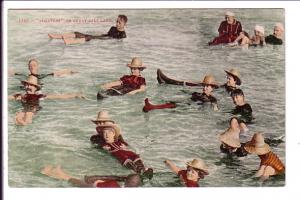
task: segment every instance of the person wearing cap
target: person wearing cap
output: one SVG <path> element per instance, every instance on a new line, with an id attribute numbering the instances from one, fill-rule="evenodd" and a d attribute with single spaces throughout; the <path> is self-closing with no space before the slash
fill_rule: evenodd
<path id="1" fill-rule="evenodd" d="M 85 98 L 83 95 L 79 94 L 64 94 L 56 95 L 47 94 L 49 95 L 42 94 L 38 91 L 42 88 L 41 87 L 38 83 L 38 80 L 36 76 L 30 75 L 27 80 L 23 81 L 21 81 L 22 84 L 25 88 L 26 93 L 24 94 L 19 93 L 12 95 L 8 96 L 9 101 L 10 100 L 16 100 L 21 101 L 23 107 L 24 107 L 23 111 L 17 112 L 16 115 L 15 121 L 17 125 L 26 125 L 32 123 L 32 119 L 33 117 L 41 108 L 39 105 L 39 101 L 43 99 L 59 99 L 80 98 Z"/>
<path id="2" fill-rule="evenodd" d="M 264 34 L 264 27 L 259 25 L 256 25 L 254 28 L 254 37 L 253 35 L 250 39 L 250 45 L 253 46 L 259 46 L 257 45 L 264 46 L 266 44 Z"/>
<path id="3" fill-rule="evenodd" d="M 115 39 L 119 39 L 126 38 L 125 26 L 126 26 L 128 19 L 126 15 L 118 15 L 116 22 L 116 26 L 112 26 L 109 31 L 105 34 L 97 35 L 93 35 L 85 34 L 78 32 L 59 34 L 48 34 L 49 38 L 54 39 L 63 39 L 65 44 L 67 45 L 72 44 L 80 44 L 84 43 L 93 39 L 108 39 L 112 38 Z"/>
<path id="4" fill-rule="evenodd" d="M 242 157 L 247 156 L 248 153 L 244 148 L 245 143 L 240 143 L 239 134 L 240 136 L 241 131 L 241 127 L 236 118 L 231 118 L 230 122 L 230 126 L 225 132 L 220 134 L 219 137 L 219 139 L 221 142 L 220 148 L 221 152 L 226 154 L 230 156 L 235 155 L 238 157 Z"/>
<path id="5" fill-rule="evenodd" d="M 206 102 L 210 102 L 212 106 L 214 111 L 220 110 L 218 109 L 217 100 L 212 94 L 214 88 L 218 88 L 219 87 L 215 80 L 215 78 L 211 75 L 206 75 L 203 80 L 203 81 L 199 83 L 203 88 L 201 93 L 196 92 L 192 93 L 192 95 L 191 100 L 196 101 L 200 101 L 201 103 L 202 104 Z"/>
<path id="6" fill-rule="evenodd" d="M 246 151 L 252 154 L 257 154 L 260 159 L 261 160 L 259 169 L 255 175 L 255 177 L 259 177 L 263 181 L 267 179 L 271 176 L 282 174 L 285 172 L 285 167 L 284 165 L 275 153 L 272 152 L 270 147 L 269 145 L 265 143 L 264 138 L 262 133 L 255 133 L 252 138 L 251 141 L 247 142 L 244 147 Z"/>
<path id="7" fill-rule="evenodd" d="M 243 48 L 244 49 L 248 49 L 248 48 L 250 44 L 250 38 L 249 34 L 245 31 L 241 31 L 239 35 L 235 40 L 234 42 L 230 43 L 228 43 L 228 46 L 232 47 L 237 46 L 239 46 Z"/>
<path id="8" fill-rule="evenodd" d="M 238 70 L 233 68 L 229 70 L 225 70 L 227 76 L 226 79 L 227 77 L 227 82 L 223 85 L 221 86 L 223 89 L 224 87 L 227 92 L 227 93 L 231 94 L 233 90 L 238 89 L 238 86 L 242 85 L 240 84 L 242 83 L 240 74 Z"/>
<path id="9" fill-rule="evenodd" d="M 55 179 L 68 181 L 70 183 L 76 186 L 82 187 L 86 187 L 107 188 L 120 188 L 121 186 L 120 182 L 124 182 L 124 186 L 122 187 L 137 187 L 141 186 L 142 182 L 140 175 L 136 174 L 130 174 L 127 176 L 103 176 L 99 175 L 89 176 L 84 176 L 84 179 L 82 180 L 76 177 L 74 177 L 70 175 L 66 172 L 59 166 L 53 167 L 55 166 L 47 165 L 41 170 L 41 174 L 43 174 L 50 177 Z"/>
<path id="10" fill-rule="evenodd" d="M 179 176 L 182 184 L 187 187 L 199 187 L 199 183 L 198 183 L 200 179 L 204 179 L 204 176 L 209 174 L 208 169 L 206 165 L 203 160 L 199 159 L 193 159 L 192 161 L 186 162 L 187 168 L 185 169 L 181 169 L 178 167 L 171 161 L 167 159 L 164 162 L 167 166 L 173 172 Z"/>
<path id="11" fill-rule="evenodd" d="M 97 127 L 99 132 L 99 134 L 101 134 L 104 139 L 104 143 L 98 145 L 102 148 L 102 149 L 107 151 L 108 152 L 114 157 L 124 166 L 130 169 L 131 169 L 137 173 L 145 176 L 150 179 L 153 177 L 153 169 L 151 168 L 146 168 L 143 162 L 139 156 L 134 152 L 128 149 L 128 144 L 123 142 L 119 140 L 120 133 L 120 129 L 119 129 L 113 124 L 109 124 L 111 125 L 102 125 Z"/>
<path id="12" fill-rule="evenodd" d="M 130 95 L 145 91 L 146 89 L 146 83 L 145 78 L 141 76 L 141 71 L 142 71 L 146 68 L 143 64 L 142 59 L 137 57 L 134 57 L 131 62 L 131 63 L 127 64 L 127 67 L 129 67 L 131 71 L 131 75 L 124 75 L 124 76 L 120 78 L 120 80 L 105 84 L 102 87 L 102 89 L 106 90 L 104 94 L 114 96 L 117 95 L 130 94 Z M 102 99 L 105 97 L 100 91 L 97 96 L 97 99 Z"/>
<path id="13" fill-rule="evenodd" d="M 265 41 L 267 44 L 278 45 L 282 45 L 283 43 L 283 39 L 284 27 L 282 23 L 276 23 L 274 27 L 273 34 L 269 35 L 270 36 L 265 37 Z"/>
<path id="14" fill-rule="evenodd" d="M 235 15 L 233 12 L 227 11 L 225 14 L 225 21 L 222 21 L 218 29 L 219 35 L 219 36 L 215 38 L 210 42 L 209 41 L 209 45 L 213 45 L 224 44 L 230 43 L 235 41 L 235 40 L 239 35 L 242 30 L 242 26 L 240 22 L 235 19 Z"/>
<path id="15" fill-rule="evenodd" d="M 236 89 L 232 91 L 231 95 L 233 102 L 236 106 L 234 110 L 231 113 L 234 115 L 236 115 L 239 122 L 240 123 L 248 124 L 249 123 L 253 120 L 252 112 L 252 108 L 249 104 L 245 102 L 245 97 L 243 91 L 240 89 Z"/>
<path id="16" fill-rule="evenodd" d="M 28 69 L 30 73 L 29 75 L 27 74 L 19 73 L 15 73 L 13 69 L 10 69 L 10 75 L 22 76 L 22 77 L 26 78 L 30 75 L 36 76 L 39 82 L 40 80 L 50 76 L 59 77 L 67 75 L 71 75 L 78 72 L 72 71 L 74 70 L 68 69 L 56 70 L 51 73 L 45 74 L 40 74 L 39 65 L 39 63 L 37 59 L 30 59 L 28 63 Z"/>
<path id="17" fill-rule="evenodd" d="M 102 136 L 102 129 L 97 127 L 104 125 L 115 125 L 116 128 L 119 129 L 118 131 L 120 132 L 120 128 L 119 127 L 109 116 L 108 111 L 101 111 L 97 113 L 99 114 L 98 115 L 96 120 L 91 120 L 95 125 L 96 123 L 96 134 L 91 136 L 90 139 L 91 143 L 93 144 L 100 145 L 104 143 L 105 142 L 103 137 Z M 118 139 L 127 145 L 128 145 L 124 140 L 122 136 L 122 134 L 120 134 Z"/>

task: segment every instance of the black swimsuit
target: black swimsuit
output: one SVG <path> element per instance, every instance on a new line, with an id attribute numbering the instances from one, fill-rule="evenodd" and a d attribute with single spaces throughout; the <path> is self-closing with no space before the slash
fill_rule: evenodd
<path id="1" fill-rule="evenodd" d="M 226 154 L 230 156 L 236 155 L 238 157 L 243 157 L 247 156 L 248 152 L 244 149 L 245 143 L 241 143 L 241 147 L 237 148 L 236 151 L 232 152 L 222 144 L 221 143 L 220 148 L 221 152 Z"/>
<path id="2" fill-rule="evenodd" d="M 224 87 L 227 93 L 231 95 L 232 92 L 236 89 L 237 89 L 237 87 L 229 86 L 226 84 L 223 85 L 219 87 Z"/>
<path id="3" fill-rule="evenodd" d="M 265 40 L 267 44 L 278 45 L 282 45 L 283 43 L 282 39 L 278 38 L 273 35 L 270 35 L 266 37 Z"/>
<path id="4" fill-rule="evenodd" d="M 192 95 L 191 100 L 196 101 L 201 101 L 202 103 L 209 102 L 213 103 L 217 103 L 217 99 L 211 95 L 209 96 L 208 97 L 205 93 L 201 93 L 196 92 L 192 93 Z"/>
<path id="5" fill-rule="evenodd" d="M 232 114 L 236 115 L 240 115 L 240 117 L 238 119 L 239 123 L 243 122 L 245 123 L 249 123 L 251 122 L 253 118 L 252 114 L 252 110 L 251 106 L 247 103 L 242 106 L 236 106 L 236 107 L 232 112 Z"/>
<path id="6" fill-rule="evenodd" d="M 85 38 L 86 41 L 90 41 L 92 39 L 102 39 L 106 37 L 114 38 L 115 39 L 119 39 L 126 38 L 126 33 L 125 31 L 121 31 L 117 30 L 117 28 L 113 26 L 112 26 L 108 32 L 107 34 L 100 35 L 96 36 L 98 35 L 93 35 L 85 34 L 78 32 L 74 32 L 76 38 Z"/>

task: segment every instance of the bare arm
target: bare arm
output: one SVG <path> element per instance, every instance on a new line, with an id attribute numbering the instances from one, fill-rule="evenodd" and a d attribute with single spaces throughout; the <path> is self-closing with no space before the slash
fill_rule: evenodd
<path id="1" fill-rule="evenodd" d="M 135 94 L 139 92 L 144 92 L 146 90 L 146 86 L 144 85 L 142 85 L 139 89 L 131 91 L 132 92 L 126 93 L 130 95 L 131 95 Z"/>
<path id="2" fill-rule="evenodd" d="M 103 89 L 107 89 L 105 90 L 112 88 L 112 87 L 121 85 L 122 83 L 119 79 L 118 81 L 110 82 L 112 83 L 107 83 L 100 87 Z"/>
<path id="3" fill-rule="evenodd" d="M 54 77 L 59 77 L 67 75 L 71 75 L 75 73 L 79 73 L 76 71 L 74 71 L 70 69 L 64 69 L 60 70 L 55 70 L 53 73 Z"/>
<path id="4" fill-rule="evenodd" d="M 8 100 L 21 100 L 21 94 L 13 94 L 15 95 L 10 95 L 8 96 Z"/>
<path id="5" fill-rule="evenodd" d="M 67 99 L 76 98 L 80 98 L 84 99 L 86 98 L 83 94 L 79 93 L 75 93 L 73 94 L 49 94 L 44 98 L 49 99 Z"/>
<path id="6" fill-rule="evenodd" d="M 34 113 L 32 112 L 17 112 L 16 114 L 15 121 L 16 125 L 20 125 L 24 126 L 28 124 L 32 123 L 32 119 L 34 115 Z"/>
<path id="7" fill-rule="evenodd" d="M 85 38 L 63 38 L 63 40 L 65 44 L 65 45 L 78 44 L 82 44 L 86 42 Z"/>
<path id="8" fill-rule="evenodd" d="M 181 169 L 177 167 L 174 163 L 167 159 L 167 160 L 164 161 L 164 162 L 167 166 L 170 170 L 171 168 L 171 172 L 172 170 L 175 174 L 179 174 L 178 173 Z"/>

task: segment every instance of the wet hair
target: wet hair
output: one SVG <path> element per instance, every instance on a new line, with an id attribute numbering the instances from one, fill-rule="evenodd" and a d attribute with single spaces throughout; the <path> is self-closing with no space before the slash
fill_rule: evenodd
<path id="1" fill-rule="evenodd" d="M 244 94 L 242 90 L 240 89 L 236 89 L 232 91 L 231 96 L 232 98 L 236 96 L 240 96 L 238 95 L 244 96 Z"/>
<path id="2" fill-rule="evenodd" d="M 125 181 L 125 187 L 139 187 L 142 183 L 142 182 L 141 178 L 139 174 L 131 174 L 129 175 L 128 175 Z"/>
<path id="3" fill-rule="evenodd" d="M 125 22 L 125 25 L 127 23 L 128 19 L 126 15 L 118 15 L 118 19 L 119 18 Z"/>

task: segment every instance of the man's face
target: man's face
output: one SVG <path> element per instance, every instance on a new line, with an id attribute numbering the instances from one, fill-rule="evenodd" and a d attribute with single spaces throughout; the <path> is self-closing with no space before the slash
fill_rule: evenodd
<path id="1" fill-rule="evenodd" d="M 227 23 L 232 24 L 234 22 L 234 18 L 235 17 L 226 15 L 225 17 L 225 21 L 226 19 Z"/>
<path id="2" fill-rule="evenodd" d="M 34 94 L 37 90 L 38 89 L 34 86 L 30 84 L 26 84 L 25 87 L 26 92 L 29 94 Z"/>
<path id="3" fill-rule="evenodd" d="M 120 30 L 124 29 L 124 28 L 126 24 L 124 20 L 120 18 L 117 18 L 116 25 L 117 29 Z"/>
<path id="4" fill-rule="evenodd" d="M 233 97 L 233 100 L 234 104 L 239 105 L 243 105 L 244 101 L 244 96 L 242 95 L 237 95 Z"/>

